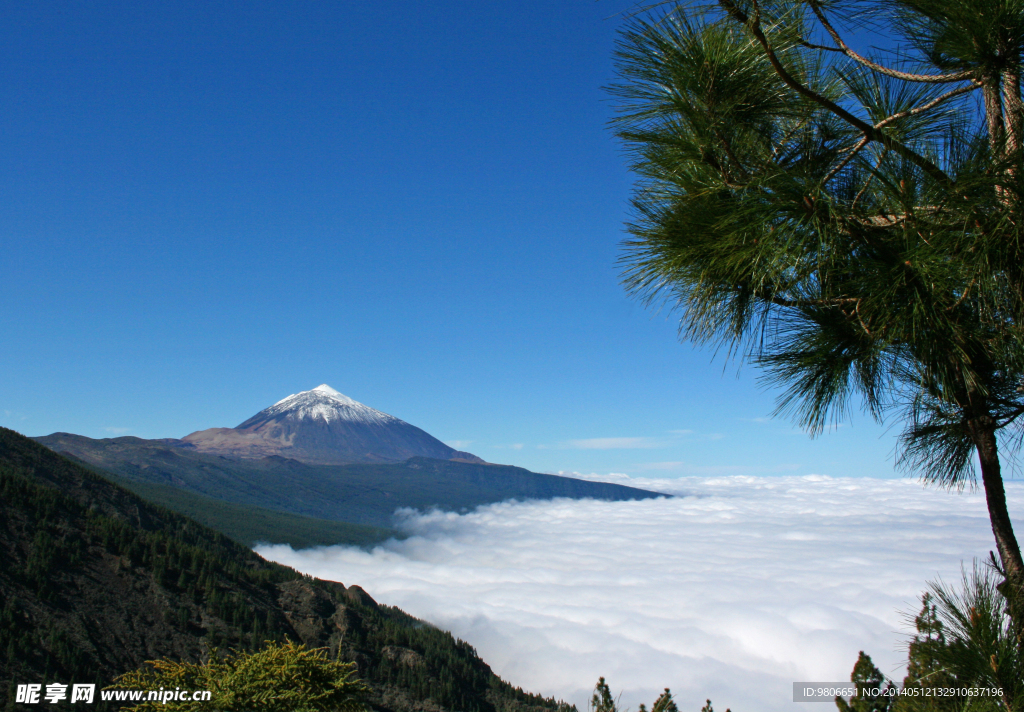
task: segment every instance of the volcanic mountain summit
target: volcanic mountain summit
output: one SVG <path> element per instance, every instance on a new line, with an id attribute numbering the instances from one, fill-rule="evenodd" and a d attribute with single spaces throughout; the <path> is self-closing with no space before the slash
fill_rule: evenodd
<path id="1" fill-rule="evenodd" d="M 182 444 L 189 445 L 201 452 L 247 458 L 259 458 L 276 455 L 314 464 L 385 463 L 403 461 L 415 456 L 482 463 L 481 459 L 469 453 L 455 450 L 415 426 L 349 398 L 323 383 L 315 389 L 291 395 L 258 413 L 235 428 L 214 428 L 193 433 L 183 438 Z"/>

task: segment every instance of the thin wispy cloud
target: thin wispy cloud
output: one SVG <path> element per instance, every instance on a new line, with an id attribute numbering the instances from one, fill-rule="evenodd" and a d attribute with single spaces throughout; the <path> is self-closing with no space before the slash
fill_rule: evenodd
<path id="1" fill-rule="evenodd" d="M 719 440 L 725 438 L 725 435 L 721 433 L 698 433 L 692 430 L 686 429 L 681 430 L 671 430 L 667 432 L 677 436 L 687 436 L 681 439 L 685 441 L 700 440 Z"/>
<path id="2" fill-rule="evenodd" d="M 666 447 L 669 443 L 659 439 L 647 437 L 610 437 L 608 438 L 598 438 L 571 440 L 562 443 L 562 447 L 569 449 L 599 450 L 620 449 L 649 449 Z"/>
<path id="3" fill-rule="evenodd" d="M 842 479 L 818 476 L 680 478 L 672 480 L 606 475 L 601 478 L 682 496 L 633 502 L 557 501 L 491 505 L 467 514 L 404 512 L 398 525 L 410 537 L 367 551 L 343 547 L 293 551 L 285 545 L 258 549 L 263 555 L 316 576 L 363 586 L 380 602 L 398 606 L 469 641 L 500 676 L 531 691 L 567 699 L 583 710 L 598 676 L 606 676 L 625 708 L 651 703 L 664 687 L 671 687 L 681 710 L 697 710 L 708 696 L 724 710 L 792 710 L 792 681 L 847 681 L 859 650 L 867 651 L 886 674 L 901 679 L 907 631 L 901 612 L 915 614 L 928 579 L 957 580 L 961 562 L 986 556 L 993 544 L 983 494 L 950 494 L 909 480 Z M 1024 484 L 1006 483 L 1011 514 L 1024 513 Z"/>
<path id="4" fill-rule="evenodd" d="M 696 465 L 683 461 L 664 461 L 658 462 L 635 463 L 630 469 L 637 472 L 654 471 L 670 472 L 677 475 L 688 476 L 719 476 L 742 475 L 755 476 L 759 475 L 792 473 L 800 469 L 800 464 L 788 463 L 768 466 L 734 465 Z M 577 473 L 566 473 L 570 476 L 586 479 L 590 479 L 596 476 Z"/>
<path id="5" fill-rule="evenodd" d="M 642 463 L 634 465 L 632 469 L 641 470 L 651 470 L 677 472 L 681 473 L 683 469 L 687 467 L 688 463 L 681 461 L 664 461 L 662 462 L 656 462 Z M 575 477 L 580 477 L 580 473 L 563 473 L 568 476 Z"/>
<path id="6" fill-rule="evenodd" d="M 127 433 L 131 431 L 131 428 L 125 427 L 107 427 L 103 428 L 104 431 L 112 434 L 119 435 Z"/>
<path id="7" fill-rule="evenodd" d="M 450 441 L 444 441 L 448 446 L 453 448 L 459 450 L 463 449 L 471 445 L 475 441 L 469 440 L 452 440 Z"/>
<path id="8" fill-rule="evenodd" d="M 689 429 L 672 429 L 667 431 L 665 436 L 653 437 L 611 437 L 566 440 L 557 445 L 561 449 L 602 450 L 625 449 L 654 449 L 671 447 L 700 440 L 720 440 L 726 436 L 720 433 L 699 433 Z"/>

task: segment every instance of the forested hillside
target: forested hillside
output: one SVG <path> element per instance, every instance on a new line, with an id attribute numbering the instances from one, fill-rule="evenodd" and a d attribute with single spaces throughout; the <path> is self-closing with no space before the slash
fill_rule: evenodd
<path id="1" fill-rule="evenodd" d="M 469 645 L 394 608 L 378 605 L 359 587 L 317 580 L 267 561 L 224 536 L 147 501 L 8 429 L 0 431 L 0 686 L 8 692 L 6 706 L 13 709 L 12 685 L 29 682 L 95 682 L 105 686 L 117 675 L 158 657 L 200 660 L 212 646 L 246 648 L 287 637 L 311 646 L 325 646 L 344 660 L 357 662 L 359 675 L 373 686 L 372 704 L 380 710 L 457 710 L 475 711 L 556 709 L 556 702 L 519 691 L 497 678 Z"/>

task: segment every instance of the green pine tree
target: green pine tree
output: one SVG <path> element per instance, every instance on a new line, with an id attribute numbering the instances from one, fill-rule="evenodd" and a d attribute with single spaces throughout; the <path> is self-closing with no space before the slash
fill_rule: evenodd
<path id="1" fill-rule="evenodd" d="M 592 697 L 590 704 L 590 712 L 617 712 L 617 707 L 615 699 L 613 698 L 608 685 L 603 677 L 600 677 Z"/>
<path id="2" fill-rule="evenodd" d="M 855 685 L 857 693 L 848 703 L 843 697 L 836 697 L 835 702 L 841 712 L 888 712 L 892 709 L 895 698 L 891 693 L 893 686 L 878 669 L 873 663 L 870 657 L 861 651 L 851 674 L 851 680 Z"/>
<path id="3" fill-rule="evenodd" d="M 634 296 L 679 310 L 681 338 L 751 358 L 782 391 L 778 407 L 814 435 L 844 416 L 858 400 L 879 421 L 895 414 L 903 424 L 899 464 L 942 486 L 960 488 L 981 476 L 1012 617 L 1024 636 L 1024 564 L 1006 504 L 1000 459 L 1018 450 L 1024 430 L 1024 138 L 1021 67 L 1024 56 L 1024 4 L 1016 0 L 692 0 L 646 20 L 636 18 L 623 34 L 616 60 L 622 81 L 611 89 L 621 101 L 617 130 L 632 155 L 638 179 L 623 261 L 625 286 Z M 859 54 L 845 41 L 843 27 L 884 27 L 888 34 L 877 43 L 898 46 L 899 52 Z"/>
<path id="4" fill-rule="evenodd" d="M 955 677 L 942 661 L 948 646 L 945 636 L 943 624 L 937 613 L 937 609 L 930 592 L 922 595 L 922 609 L 915 619 L 916 634 L 908 646 L 907 674 L 903 683 L 903 688 L 925 690 L 929 688 L 947 689 L 960 686 Z M 896 712 L 956 712 L 959 702 L 955 698 L 920 695 L 904 695 L 897 699 L 895 707 Z"/>
<path id="5" fill-rule="evenodd" d="M 707 698 L 706 703 L 702 708 L 700 712 L 714 712 L 711 700 Z M 731 710 L 727 709 L 726 712 L 731 712 Z"/>
<path id="6" fill-rule="evenodd" d="M 663 693 L 660 695 L 652 706 L 651 712 L 679 712 L 678 708 L 673 699 L 669 688 L 665 688 Z"/>

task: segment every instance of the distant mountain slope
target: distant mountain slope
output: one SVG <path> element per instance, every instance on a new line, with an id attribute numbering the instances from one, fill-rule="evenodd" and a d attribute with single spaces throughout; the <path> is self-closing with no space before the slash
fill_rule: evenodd
<path id="1" fill-rule="evenodd" d="M 246 647 L 285 637 L 314 646 L 325 646 L 344 660 L 356 662 L 360 676 L 373 686 L 372 703 L 378 710 L 400 712 L 539 712 L 558 708 L 555 702 L 521 692 L 496 677 L 469 645 L 394 608 L 377 605 L 360 587 L 316 580 L 265 560 L 249 550 L 191 520 L 154 505 L 12 431 L 0 428 L 0 690 L 10 691 L 14 683 L 93 682 L 106 686 L 114 676 L 158 657 L 199 660 L 211 645 Z"/>
<path id="2" fill-rule="evenodd" d="M 331 545 L 371 546 L 392 537 L 401 537 L 400 533 L 392 529 L 327 520 L 219 500 L 167 485 L 162 485 L 128 480 L 99 470 L 101 475 L 147 500 L 190 518 L 225 535 L 246 547 L 253 547 L 258 543 L 287 544 L 296 549 Z"/>
<path id="3" fill-rule="evenodd" d="M 635 488 L 531 472 L 515 467 L 413 457 L 401 464 L 327 466 L 306 464 L 286 458 L 236 459 L 201 453 L 156 441 L 128 437 L 94 440 L 81 436 L 59 433 L 34 439 L 57 452 L 65 452 L 99 468 L 133 481 L 174 486 L 215 499 L 330 520 L 380 527 L 391 527 L 393 511 L 401 507 L 463 511 L 482 505 L 511 499 L 590 498 L 608 500 L 646 499 L 662 495 Z"/>
<path id="4" fill-rule="evenodd" d="M 234 428 L 214 428 L 193 433 L 182 439 L 182 444 L 194 448 L 200 452 L 246 458 L 259 458 L 276 455 L 308 463 L 331 464 L 399 462 L 415 456 L 483 462 L 479 457 L 451 448 L 419 428 L 347 397 L 323 383 L 314 389 L 289 396 L 262 411 Z"/>

